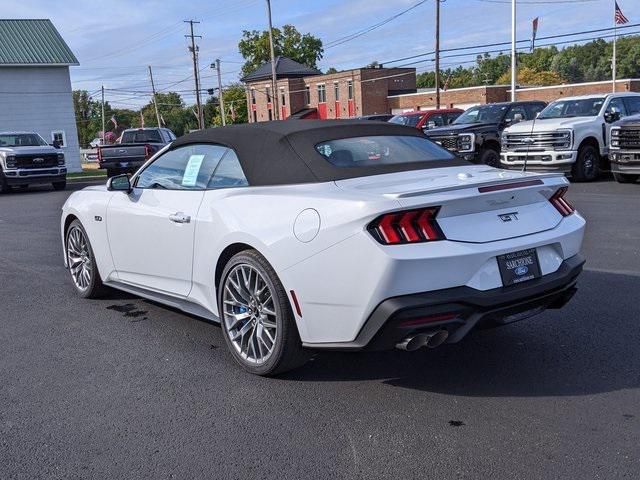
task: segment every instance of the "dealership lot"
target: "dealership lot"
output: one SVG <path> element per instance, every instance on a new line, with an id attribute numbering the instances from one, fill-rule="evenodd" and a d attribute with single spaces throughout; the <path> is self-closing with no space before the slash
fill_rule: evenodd
<path id="1" fill-rule="evenodd" d="M 640 472 L 640 314 L 640 185 L 623 185 L 604 181 L 591 184 L 573 184 L 569 198 L 589 222 L 583 251 L 588 260 L 575 298 L 566 308 L 499 329 L 476 332 L 461 343 L 429 351 L 355 354 L 321 353 L 303 368 L 273 380 L 248 375 L 231 363 L 218 327 L 170 309 L 116 291 L 107 299 L 88 301 L 76 297 L 63 267 L 58 227 L 60 208 L 69 192 L 54 192 L 44 188 L 0 196 L 0 319 L 0 478 L 72 477 L 77 478 L 428 478 L 637 478 Z"/>

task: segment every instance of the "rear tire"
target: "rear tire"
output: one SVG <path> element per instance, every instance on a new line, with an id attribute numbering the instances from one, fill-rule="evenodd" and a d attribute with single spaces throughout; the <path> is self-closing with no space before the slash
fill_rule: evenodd
<path id="1" fill-rule="evenodd" d="M 80 221 L 76 219 L 70 224 L 65 233 L 65 250 L 68 268 L 71 276 L 73 285 L 78 295 L 82 297 L 91 299 L 103 296 L 106 292 L 106 288 L 103 284 L 100 277 L 92 248 L 87 235 Z"/>
<path id="2" fill-rule="evenodd" d="M 63 181 L 55 182 L 52 183 L 54 190 L 59 191 L 61 191 L 65 189 L 66 187 L 66 180 Z"/>
<path id="3" fill-rule="evenodd" d="M 500 153 L 493 149 L 489 148 L 488 149 L 482 150 L 480 154 L 480 163 L 497 168 L 500 168 Z"/>
<path id="4" fill-rule="evenodd" d="M 572 168 L 572 179 L 577 182 L 588 182 L 596 180 L 600 174 L 600 170 L 599 166 L 600 160 L 600 156 L 598 151 L 593 145 L 583 145 L 580 149 L 575 163 Z"/>
<path id="5" fill-rule="evenodd" d="M 218 290 L 218 303 L 222 332 L 230 354 L 241 367 L 252 374 L 266 376 L 276 375 L 299 367 L 307 361 L 307 353 L 303 350 L 294 316 L 286 293 L 276 273 L 267 260 L 254 250 L 248 250 L 236 254 L 226 265 L 222 274 Z"/>
<path id="6" fill-rule="evenodd" d="M 640 175 L 636 174 L 624 174 L 613 172 L 613 176 L 616 182 L 621 183 L 633 183 L 637 182 L 638 178 L 640 178 Z"/>

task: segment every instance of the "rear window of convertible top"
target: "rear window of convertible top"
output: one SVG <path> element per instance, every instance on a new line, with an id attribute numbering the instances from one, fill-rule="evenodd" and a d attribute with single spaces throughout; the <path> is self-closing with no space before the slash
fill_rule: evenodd
<path id="1" fill-rule="evenodd" d="M 332 164 L 338 167 L 359 167 L 434 161 L 451 160 L 455 158 L 451 153 L 427 139 L 416 136 L 389 135 L 381 136 L 365 136 L 331 140 L 322 142 L 315 145 L 316 151 Z"/>

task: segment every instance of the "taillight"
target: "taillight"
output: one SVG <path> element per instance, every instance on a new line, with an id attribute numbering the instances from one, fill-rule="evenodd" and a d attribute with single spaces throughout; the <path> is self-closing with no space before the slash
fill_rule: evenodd
<path id="1" fill-rule="evenodd" d="M 417 209 L 390 213 L 382 215 L 368 225 L 367 229 L 380 244 L 391 245 L 426 242 L 446 239 L 444 235 L 436 221 L 436 216 L 440 207 L 428 207 L 430 208 Z"/>
<path id="2" fill-rule="evenodd" d="M 151 145 L 147 144 L 144 145 L 145 153 L 145 158 L 148 159 L 152 156 L 152 149 Z"/>
<path id="3" fill-rule="evenodd" d="M 549 200 L 562 216 L 565 217 L 571 215 L 575 210 L 574 208 L 564 197 L 568 189 L 567 187 L 561 187 L 551 196 Z"/>

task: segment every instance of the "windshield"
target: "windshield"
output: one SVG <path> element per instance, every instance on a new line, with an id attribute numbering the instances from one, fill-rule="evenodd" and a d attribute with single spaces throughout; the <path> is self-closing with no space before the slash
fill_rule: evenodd
<path id="1" fill-rule="evenodd" d="M 598 115 L 604 103 L 604 98 L 591 98 L 589 99 L 565 100 L 561 100 L 551 103 L 542 111 L 538 117 L 540 119 L 559 118 L 582 117 L 589 117 Z"/>
<path id="2" fill-rule="evenodd" d="M 136 130 L 134 131 L 127 131 L 123 132 L 120 143 L 145 143 L 149 142 L 154 143 L 163 143 L 158 130 Z"/>
<path id="3" fill-rule="evenodd" d="M 24 134 L 0 134 L 0 147 L 22 147 L 43 146 L 47 145 L 40 135 L 33 133 L 28 133 Z"/>
<path id="4" fill-rule="evenodd" d="M 422 117 L 421 115 L 396 115 L 390 119 L 389 122 L 390 123 L 398 124 L 412 127 L 416 127 Z"/>
<path id="5" fill-rule="evenodd" d="M 485 105 L 473 107 L 467 110 L 454 121 L 453 124 L 463 124 L 486 123 L 500 123 L 509 105 L 495 105 Z"/>
<path id="6" fill-rule="evenodd" d="M 316 144 L 315 149 L 332 164 L 339 167 L 359 167 L 434 161 L 439 160 L 453 160 L 454 156 L 446 150 L 425 138 L 415 136 L 386 135 L 382 136 L 366 136 L 332 140 Z"/>

